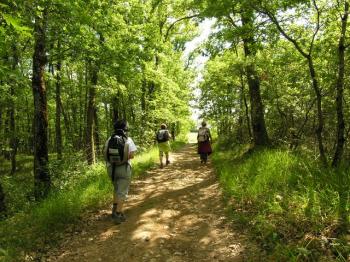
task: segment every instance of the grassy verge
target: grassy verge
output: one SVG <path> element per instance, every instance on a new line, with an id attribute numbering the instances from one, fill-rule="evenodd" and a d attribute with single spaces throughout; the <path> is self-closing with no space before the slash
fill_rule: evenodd
<path id="1" fill-rule="evenodd" d="M 112 186 L 106 172 L 104 163 L 101 162 L 93 166 L 88 166 L 84 163 L 76 159 L 82 159 L 80 155 L 75 158 L 64 162 L 66 163 L 52 161 L 50 166 L 53 183 L 53 190 L 47 199 L 39 203 L 33 203 L 24 196 L 30 194 L 30 190 L 26 190 L 24 195 L 19 188 L 15 190 L 22 197 L 12 205 L 12 209 L 20 209 L 21 212 L 13 210 L 13 215 L 9 218 L 0 222 L 0 261 L 17 261 L 30 260 L 32 251 L 34 256 L 35 252 L 43 252 L 42 247 L 47 247 L 56 243 L 61 239 L 60 233 L 69 225 L 73 225 L 81 219 L 82 214 L 88 210 L 96 209 L 105 205 L 111 198 Z M 133 177 L 134 179 L 158 162 L 158 152 L 157 148 L 153 148 L 148 151 L 137 155 L 133 161 Z M 20 188 L 24 188 L 21 182 L 16 180 L 15 183 L 7 181 L 5 189 L 10 190 L 21 184 Z M 172 147 L 175 151 L 183 146 L 186 142 L 173 142 Z M 26 183 L 32 184 L 32 175 L 30 173 L 26 175 L 22 174 L 26 179 Z M 26 207 L 20 207 L 18 203 L 25 203 Z M 15 198 L 11 193 L 10 199 Z"/>
<path id="2" fill-rule="evenodd" d="M 340 188 L 348 187 L 349 183 L 348 175 L 345 170 L 331 170 L 321 169 L 314 163 L 304 157 L 285 150 L 271 149 L 261 150 L 245 155 L 246 150 L 241 148 L 223 150 L 217 150 L 213 157 L 213 161 L 225 194 L 230 215 L 236 223 L 246 228 L 272 261 L 319 261 L 324 258 L 331 260 L 346 261 L 349 250 L 346 241 L 337 238 L 337 218 Z"/>

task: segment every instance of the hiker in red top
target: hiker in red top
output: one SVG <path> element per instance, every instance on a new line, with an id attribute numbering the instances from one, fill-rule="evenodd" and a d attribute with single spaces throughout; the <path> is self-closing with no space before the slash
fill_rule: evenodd
<path id="1" fill-rule="evenodd" d="M 203 121 L 200 128 L 199 128 L 197 137 L 198 145 L 198 154 L 200 154 L 201 163 L 207 163 L 208 157 L 212 152 L 211 144 L 212 140 L 212 139 L 209 128 L 206 127 L 207 125 L 205 121 Z"/>

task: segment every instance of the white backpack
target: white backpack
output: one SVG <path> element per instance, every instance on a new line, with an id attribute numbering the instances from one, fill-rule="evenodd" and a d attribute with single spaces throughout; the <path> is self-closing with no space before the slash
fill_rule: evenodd
<path id="1" fill-rule="evenodd" d="M 206 128 L 200 128 L 198 131 L 198 142 L 204 142 L 209 140 L 209 130 Z"/>

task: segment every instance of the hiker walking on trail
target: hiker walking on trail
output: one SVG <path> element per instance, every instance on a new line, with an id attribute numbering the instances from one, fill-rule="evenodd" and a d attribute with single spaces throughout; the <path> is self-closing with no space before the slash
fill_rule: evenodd
<path id="1" fill-rule="evenodd" d="M 212 139 L 211 134 L 209 128 L 207 128 L 207 125 L 205 121 L 203 121 L 200 128 L 199 128 L 197 137 L 198 145 L 198 154 L 200 154 L 201 163 L 206 163 L 208 159 L 208 157 L 212 152 L 211 143 Z"/>
<path id="2" fill-rule="evenodd" d="M 162 169 L 163 167 L 163 154 L 165 154 L 166 160 L 166 165 L 170 164 L 169 157 L 169 153 L 171 149 L 169 140 L 171 136 L 170 135 L 166 125 L 165 124 L 161 124 L 161 126 L 156 135 L 156 139 L 158 143 L 159 152 L 160 166 Z"/>
<path id="3" fill-rule="evenodd" d="M 126 220 L 123 210 L 124 201 L 126 200 L 131 180 L 131 159 L 134 158 L 134 155 L 137 150 L 136 146 L 131 138 L 127 136 L 126 132 L 128 131 L 127 126 L 127 122 L 124 120 L 118 120 L 114 125 L 114 132 L 110 138 L 106 142 L 104 150 L 104 157 L 106 162 L 108 175 L 109 175 L 112 181 L 114 188 L 113 196 L 113 200 L 112 217 L 116 224 L 120 224 Z"/>

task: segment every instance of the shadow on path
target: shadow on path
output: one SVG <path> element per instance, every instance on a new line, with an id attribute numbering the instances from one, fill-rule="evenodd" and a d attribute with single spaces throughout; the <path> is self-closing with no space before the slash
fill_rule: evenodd
<path id="1" fill-rule="evenodd" d="M 101 210 L 92 225 L 85 228 L 84 233 L 73 237 L 73 239 L 62 246 L 51 261 L 149 261 L 153 262 L 160 261 L 172 262 L 177 261 L 245 261 L 247 249 L 245 245 L 247 240 L 242 236 L 235 232 L 226 220 L 221 191 L 210 163 L 206 165 L 201 164 L 194 145 L 188 145 L 183 150 L 172 154 L 171 159 L 172 163 L 163 169 L 152 169 L 141 179 L 132 182 L 129 197 L 126 206 L 127 221 L 119 225 L 114 225 L 110 215 L 110 210 Z"/>

